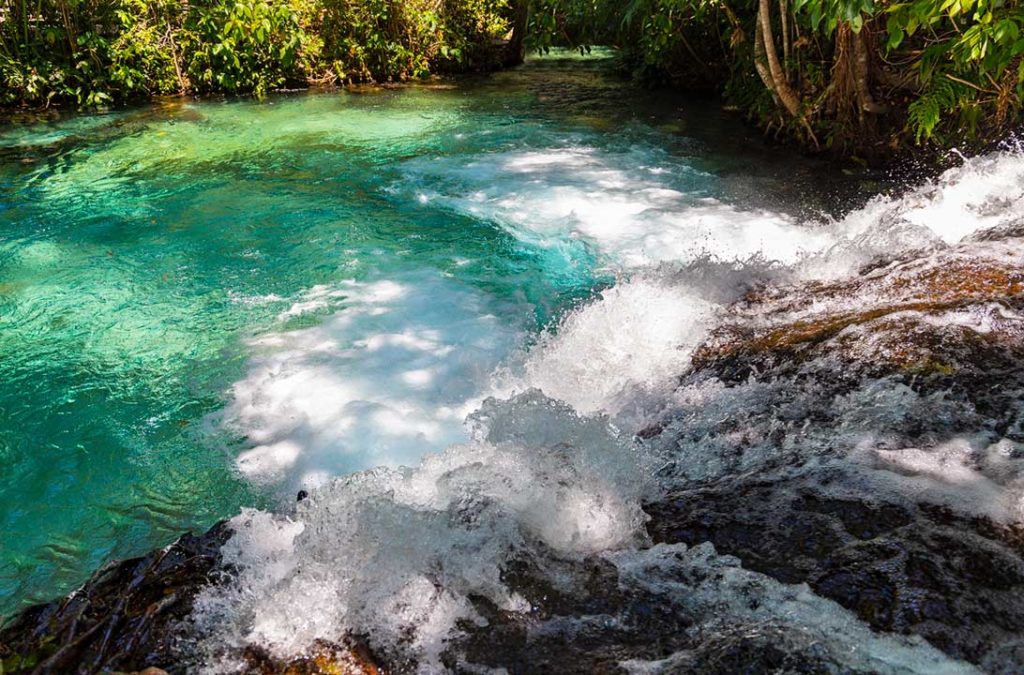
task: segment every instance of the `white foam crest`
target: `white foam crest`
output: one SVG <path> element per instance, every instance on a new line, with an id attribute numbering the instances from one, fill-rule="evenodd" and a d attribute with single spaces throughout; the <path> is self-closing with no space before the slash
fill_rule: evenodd
<path id="1" fill-rule="evenodd" d="M 407 182 L 415 185 L 420 203 L 448 208 L 499 223 L 526 243 L 552 247 L 574 238 L 587 243 L 615 269 L 636 269 L 660 262 L 686 263 L 708 257 L 725 261 L 765 259 L 792 266 L 804 278 L 835 278 L 846 276 L 875 257 L 955 243 L 975 232 L 1008 224 L 1024 214 L 1024 164 L 1018 151 L 1001 151 L 965 160 L 963 164 L 899 196 L 880 196 L 836 222 L 802 222 L 781 213 L 739 207 L 714 190 L 714 177 L 652 148 L 636 147 L 623 152 L 579 144 L 563 147 L 515 150 L 463 158 L 416 160 L 406 164 Z"/>
<path id="2" fill-rule="evenodd" d="M 313 493 L 292 519 L 247 509 L 231 523 L 235 534 L 224 550 L 225 563 L 239 569 L 237 582 L 205 590 L 197 601 L 195 620 L 202 635 L 215 636 L 200 645 L 209 660 L 204 669 L 232 672 L 239 665 L 224 659 L 233 649 L 256 643 L 281 656 L 295 655 L 317 638 L 339 640 L 348 630 L 368 635 L 372 645 L 383 653 L 415 658 L 423 671 L 441 670 L 438 659 L 460 619 L 478 620 L 467 597 L 481 595 L 508 611 L 526 611 L 530 607 L 501 581 L 501 567 L 516 555 L 529 557 L 538 544 L 562 555 L 577 555 L 626 546 L 637 540 L 644 517 L 639 501 L 643 486 L 640 458 L 628 443 L 621 441 L 603 418 L 581 418 L 567 407 L 532 391 L 503 404 L 490 400 L 474 418 L 474 441 L 425 458 L 416 469 L 379 469 L 346 477 Z"/>
<path id="3" fill-rule="evenodd" d="M 987 518 L 998 523 L 1024 523 L 1024 462 L 1021 457 L 1024 446 L 1005 438 L 993 439 L 984 433 L 973 436 L 962 436 L 924 447 L 894 447 L 876 439 L 866 439 L 853 454 L 852 459 L 870 470 L 869 480 L 879 487 L 898 492 L 912 502 L 939 504 L 959 513 Z"/>
<path id="4" fill-rule="evenodd" d="M 1020 221 L 1020 214 L 1024 213 L 1024 159 L 1019 151 L 1001 151 L 966 159 L 961 165 L 946 171 L 936 178 L 896 196 L 877 196 L 862 208 L 852 211 L 843 218 L 829 225 L 835 241 L 830 248 L 803 261 L 799 269 L 804 278 L 842 278 L 878 256 L 894 256 L 906 251 L 932 249 L 956 243 L 977 232 L 1003 227 Z"/>
<path id="5" fill-rule="evenodd" d="M 704 336 L 712 321 L 715 305 L 684 285 L 675 284 L 667 276 L 651 274 L 620 283 L 602 292 L 597 299 L 566 316 L 555 332 L 544 335 L 519 364 L 504 373 L 498 388 L 504 394 L 536 388 L 557 399 L 567 402 L 581 413 L 638 414 L 644 401 L 661 400 L 674 387 L 675 377 L 688 366 L 690 353 Z"/>
<path id="6" fill-rule="evenodd" d="M 960 166 L 947 170 L 937 178 L 898 197 L 877 197 L 863 209 L 852 212 L 842 222 L 843 228 L 855 232 L 864 232 L 878 224 L 894 226 L 901 221 L 928 230 L 947 244 L 952 244 L 979 230 L 995 228 L 1019 220 L 1024 211 L 1024 162 L 1020 153 L 1004 151 L 968 158 Z"/>
<path id="7" fill-rule="evenodd" d="M 388 279 L 314 287 L 278 316 L 284 322 L 310 312 L 335 311 L 315 327 L 267 334 L 251 341 L 252 356 L 248 375 L 232 387 L 233 400 L 225 414 L 226 425 L 245 434 L 249 447 L 238 456 L 238 469 L 255 482 L 293 488 L 319 484 L 334 476 L 379 465 L 415 464 L 422 455 L 466 440 L 464 417 L 478 406 L 486 392 L 491 372 L 521 339 L 519 330 L 502 322 L 489 309 L 484 295 L 437 274 L 423 273 L 398 280 Z"/>
<path id="8" fill-rule="evenodd" d="M 665 397 L 678 375 L 686 369 L 692 352 L 715 324 L 718 313 L 756 280 L 837 278 L 846 276 L 875 257 L 936 246 L 974 232 L 1008 224 L 1024 212 L 1024 161 L 1016 154 L 998 153 L 974 159 L 900 198 L 876 198 L 868 206 L 831 225 L 793 226 L 797 231 L 780 234 L 791 249 L 765 245 L 755 237 L 746 246 L 718 231 L 707 237 L 712 244 L 703 248 L 660 246 L 657 251 L 674 257 L 683 271 L 647 268 L 600 294 L 592 303 L 570 313 L 552 333 L 545 336 L 531 350 L 515 377 L 504 379 L 502 392 L 537 387 L 549 395 L 568 402 L 582 412 L 631 413 L 635 427 L 656 408 L 650 401 Z M 626 223 L 625 231 L 635 226 L 658 232 L 666 227 L 658 218 L 640 223 L 651 214 L 645 196 L 626 169 L 609 166 L 616 158 L 593 150 L 567 149 L 501 155 L 502 173 L 557 168 L 571 172 L 566 182 L 588 184 L 600 202 L 611 188 L 611 199 L 632 200 L 631 213 L 647 215 Z M 519 217 L 518 228 L 540 210 L 540 228 L 567 221 L 553 213 L 545 215 L 546 196 L 540 193 L 537 208 L 518 205 L 499 218 Z M 966 255 L 1002 261 L 1019 255 L 1002 242 L 973 248 Z M 616 260 L 630 265 L 637 250 L 617 248 L 621 242 L 595 237 Z M 613 209 L 606 213 L 598 202 L 587 216 L 597 229 L 622 217 Z M 700 229 L 700 224 L 685 224 L 691 216 L 699 223 L 701 205 L 680 205 L 678 226 Z M 958 204 L 954 217 L 932 218 L 935 205 Z M 736 219 L 740 227 L 757 233 L 756 213 Z M 830 308 L 817 303 L 800 309 L 804 313 L 819 313 Z M 478 192 L 473 199 L 483 204 L 494 201 L 487 192 Z M 647 266 L 661 258 L 644 253 L 640 258 Z M 830 309 L 849 311 L 846 299 Z M 736 260 L 731 269 L 712 261 Z M 495 177 L 478 171 L 471 174 L 483 180 Z M 573 212 L 572 222 L 583 222 L 582 212 Z M 507 192 L 499 177 L 494 190 Z M 538 189 L 550 189 L 547 176 Z M 677 191 L 672 199 L 686 197 Z M 789 265 L 769 264 L 781 260 Z"/>
<path id="9" fill-rule="evenodd" d="M 525 242 L 551 246 L 572 237 L 586 241 L 618 267 L 635 268 L 663 261 L 683 262 L 711 255 L 724 260 L 741 260 L 756 256 L 792 263 L 808 252 L 820 251 L 833 243 L 828 233 L 775 212 L 743 210 L 707 192 L 707 186 L 713 177 L 646 147 L 621 152 L 581 145 L 546 149 L 529 149 L 482 155 L 467 161 L 461 158 L 409 162 L 405 167 L 411 183 L 417 186 L 427 183 L 436 186 L 429 192 L 416 188 L 420 203 L 445 206 L 454 210 L 500 223 Z"/>

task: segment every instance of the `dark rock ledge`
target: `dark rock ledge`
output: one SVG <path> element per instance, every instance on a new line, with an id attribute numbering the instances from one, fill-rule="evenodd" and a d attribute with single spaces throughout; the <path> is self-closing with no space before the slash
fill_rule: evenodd
<path id="1" fill-rule="evenodd" d="M 116 671 L 142 671 L 150 666 L 174 670 L 175 626 L 191 612 L 193 600 L 203 585 L 215 579 L 212 573 L 220 561 L 220 548 L 230 535 L 230 529 L 222 521 L 201 536 L 186 534 L 169 546 L 142 557 L 109 564 L 96 572 L 88 582 L 65 598 L 26 609 L 0 630 L 0 673 L 94 673 Z"/>
<path id="2" fill-rule="evenodd" d="M 877 632 L 919 635 L 941 651 L 993 673 L 1024 673 L 1024 532 L 1018 520 L 1001 520 L 937 501 L 874 488 L 866 478 L 875 466 L 853 463 L 825 436 L 806 439 L 807 420 L 826 430 L 840 427 L 835 401 L 882 381 L 898 384 L 940 407 L 897 417 L 884 430 L 896 448 L 933 448 L 957 433 L 983 432 L 1016 446 L 1004 460 L 1015 467 L 1024 434 L 1024 263 L 1024 232 L 1007 229 L 930 255 L 888 261 L 842 283 L 759 289 L 731 308 L 731 317 L 695 354 L 693 370 L 681 378 L 681 387 L 713 379 L 724 387 L 724 397 L 754 384 L 780 385 L 763 407 L 692 430 L 696 413 L 678 409 L 640 435 L 649 443 L 693 451 L 692 434 L 708 447 L 725 438 L 720 470 L 682 480 L 646 507 L 651 544 L 687 544 L 690 549 L 650 549 L 698 559 L 713 548 L 737 560 L 679 567 L 674 581 L 694 589 L 721 582 L 736 565 L 787 584 L 806 583 L 813 592 L 846 607 Z M 816 644 L 777 625 L 736 623 L 705 631 L 707 611 L 688 598 L 623 585 L 614 561 L 604 556 L 570 561 L 550 557 L 541 572 L 535 560 L 514 560 L 504 572 L 505 582 L 533 604 L 530 614 L 504 612 L 483 599 L 474 600 L 487 625 L 468 625 L 443 659 L 453 671 L 474 672 L 465 663 L 505 668 L 508 672 L 612 673 L 627 659 L 671 659 L 671 673 L 854 673 Z M 201 585 L 223 580 L 219 549 L 230 533 L 222 522 L 200 537 L 186 535 L 168 547 L 140 558 L 108 565 L 69 597 L 25 610 L 0 630 L 0 674 L 134 672 L 154 667 L 173 674 L 185 670 L 175 639 Z M 350 641 L 317 643 L 303 658 L 285 664 L 255 649 L 244 655 L 252 672 L 301 674 L 403 672 L 414 667 Z M 985 332 L 948 319 L 952 312 L 986 321 Z M 820 456 L 808 457 L 806 445 L 820 448 Z M 944 418 L 941 411 L 956 408 L 958 415 Z"/>

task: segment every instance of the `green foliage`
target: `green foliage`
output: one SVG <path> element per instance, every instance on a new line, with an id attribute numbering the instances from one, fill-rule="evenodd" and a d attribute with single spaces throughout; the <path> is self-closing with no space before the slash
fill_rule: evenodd
<path id="1" fill-rule="evenodd" d="M 938 78 L 933 86 L 908 106 L 908 120 L 915 133 L 915 139 L 918 143 L 924 138 L 928 138 L 933 134 L 941 119 L 943 112 L 952 109 L 957 105 L 959 98 L 958 93 L 951 80 L 944 78 Z"/>
<path id="2" fill-rule="evenodd" d="M 25 0 L 8 0 L 0 9 L 0 72 L 3 88 L 0 92 L 0 103 L 10 104 L 24 99 L 47 102 L 54 97 L 76 101 L 79 105 L 97 105 L 111 99 L 107 91 L 109 75 L 105 67 L 111 47 L 108 34 L 97 27 L 113 23 L 115 6 L 99 0 L 39 0 L 31 5 Z M 87 21 L 86 17 L 96 17 L 94 22 Z"/>
<path id="3" fill-rule="evenodd" d="M 495 45 L 511 34 L 512 26 L 511 16 L 515 9 L 512 4 L 517 1 L 525 2 L 529 0 L 444 0 L 440 14 L 442 21 L 438 51 L 440 55 L 437 70 L 450 72 L 469 69 L 486 70 L 497 66 Z"/>
<path id="4" fill-rule="evenodd" d="M 604 0 L 531 0 L 527 33 L 527 39 L 531 48 L 542 52 L 554 45 L 576 47 L 585 50 L 588 44 L 613 44 L 617 42 L 619 24 L 614 5 Z"/>
<path id="5" fill-rule="evenodd" d="M 586 50 L 591 43 L 620 46 L 623 64 L 645 83 L 718 87 L 727 100 L 766 127 L 829 145 L 923 143 L 995 137 L 1020 121 L 1024 91 L 1024 0 L 769 0 L 767 24 L 775 54 L 774 75 L 766 76 L 767 54 L 755 48 L 755 18 L 762 9 L 759 0 L 189 0 L 0 0 L 0 105 L 47 105 L 56 100 L 86 107 L 174 92 L 265 93 L 276 88 L 314 83 L 409 80 L 434 73 L 493 68 L 503 61 L 502 41 L 512 37 L 512 23 L 526 21 L 528 46 L 542 51 L 555 44 Z M 780 75 L 799 115 L 781 107 L 778 87 L 768 84 Z"/>
<path id="6" fill-rule="evenodd" d="M 0 0 L 0 105 L 48 105 L 56 100 L 86 107 L 167 93 L 216 92 L 264 94 L 276 88 L 337 81 L 398 80 L 421 77 L 434 72 L 493 67 L 499 60 L 497 43 L 508 33 L 510 9 L 507 0 L 190 0 Z"/>
<path id="7" fill-rule="evenodd" d="M 404 81 L 411 78 L 421 78 L 433 72 L 484 68 L 494 65 L 492 44 L 509 30 L 507 0 L 323 0 L 320 33 L 323 39 L 322 64 L 326 76 L 345 82 L 373 80 Z"/>
<path id="8" fill-rule="evenodd" d="M 304 36 L 300 18 L 301 7 L 287 0 L 213 0 L 200 11 L 194 12 L 186 23 L 189 56 L 187 72 L 193 87 L 198 91 L 252 92 L 259 96 L 290 81 L 300 80 L 298 57 Z"/>
<path id="9" fill-rule="evenodd" d="M 180 47 L 174 43 L 175 33 L 172 27 L 180 26 L 181 20 L 180 3 L 174 0 L 124 0 L 115 11 L 117 36 L 111 43 L 109 74 L 112 86 L 124 95 L 144 92 L 151 95 L 176 90 L 181 85 L 178 76 Z"/>
<path id="10" fill-rule="evenodd" d="M 331 70 L 342 81 L 373 79 L 373 73 L 382 73 L 386 79 L 404 80 L 410 77 L 420 77 L 430 73 L 430 62 L 440 51 L 439 40 L 435 40 L 439 22 L 437 11 L 430 3 L 402 3 L 391 0 L 328 0 L 325 4 L 324 24 L 325 48 L 324 55 L 329 61 Z"/>
<path id="11" fill-rule="evenodd" d="M 886 48 L 891 55 L 910 45 L 917 47 L 920 55 L 911 65 L 921 86 L 921 97 L 908 107 L 908 122 L 918 142 L 934 137 L 947 119 L 946 130 L 970 137 L 977 135 L 988 110 L 989 127 L 1000 127 L 1011 117 L 1019 113 L 1024 87 L 1024 70 L 1021 66 L 1021 57 L 1024 53 L 1024 10 L 1018 2 L 999 0 L 917 0 L 913 2 L 896 3 L 886 8 Z"/>
<path id="12" fill-rule="evenodd" d="M 844 22 L 849 24 L 852 30 L 856 33 L 862 29 L 866 17 L 873 15 L 875 11 L 875 5 L 874 0 L 793 0 L 793 14 L 804 13 L 809 26 L 813 31 L 821 31 L 825 36 L 833 34 L 839 25 Z"/>
<path id="13" fill-rule="evenodd" d="M 767 24 L 776 61 L 770 74 L 767 51 L 755 49 L 756 16 L 763 10 L 758 0 L 566 0 L 535 0 L 531 28 L 535 43 L 584 45 L 597 42 L 620 45 L 634 73 L 647 82 L 697 84 L 713 80 L 730 104 L 745 111 L 763 126 L 798 136 L 812 144 L 860 151 L 858 147 L 892 148 L 908 142 L 958 143 L 997 137 L 1021 121 L 1024 81 L 1024 0 L 769 0 Z M 765 83 L 779 76 L 799 101 L 800 116 L 782 107 L 777 90 Z"/>
<path id="14" fill-rule="evenodd" d="M 633 0 L 624 14 L 624 26 L 637 32 L 639 36 L 636 47 L 646 69 L 672 74 L 676 63 L 687 63 L 691 68 L 696 65 L 713 63 L 714 58 L 702 53 L 708 46 L 715 47 L 714 37 L 703 33 L 702 28 L 714 22 L 715 0 Z"/>

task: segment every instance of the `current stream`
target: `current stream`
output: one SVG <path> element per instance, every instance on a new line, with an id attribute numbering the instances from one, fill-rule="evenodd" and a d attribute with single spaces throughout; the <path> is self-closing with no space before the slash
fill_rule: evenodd
<path id="1" fill-rule="evenodd" d="M 68 591 L 105 560 L 141 553 L 191 527 L 200 529 L 248 504 L 273 504 L 283 494 L 357 469 L 415 463 L 422 455 L 466 438 L 463 422 L 487 390 L 495 368 L 575 305 L 611 283 L 622 268 L 702 249 L 730 212 L 720 198 L 742 203 L 764 193 L 783 204 L 814 176 L 814 165 L 799 164 L 777 178 L 764 150 L 739 154 L 749 130 L 705 104 L 694 105 L 633 89 L 610 74 L 602 59 L 539 59 L 524 69 L 457 86 L 279 97 L 265 101 L 180 103 L 5 129 L 0 136 L 0 422 L 0 613 Z M 771 246 L 778 232 L 739 232 L 738 256 Z M 708 219 L 706 227 L 690 231 L 679 206 L 698 208 Z M 685 132 L 704 126 L 705 143 Z"/>
<path id="2" fill-rule="evenodd" d="M 196 617 L 203 669 L 232 669 L 229 649 L 255 643 L 285 657 L 320 639 L 357 629 L 434 671 L 456 622 L 475 616 L 467 598 L 483 596 L 510 613 L 529 610 L 495 572 L 512 554 L 537 547 L 566 556 L 612 551 L 616 564 L 642 581 L 665 549 L 630 558 L 645 519 L 639 507 L 662 463 L 628 441 L 672 406 L 693 405 L 709 418 L 743 414 L 749 401 L 718 409 L 673 392 L 693 350 L 753 279 L 839 279 L 878 254 L 954 243 L 978 228 L 1003 224 L 1024 202 L 1024 162 L 1010 151 L 984 158 L 900 198 L 874 197 L 879 185 L 764 146 L 755 132 L 708 103 L 635 89 L 612 74 L 606 53 L 584 58 L 560 54 L 491 77 L 443 85 L 275 96 L 265 101 L 178 102 L 4 129 L 0 140 L 0 615 L 71 590 L 106 560 L 135 555 L 241 512 L 225 556 L 245 572 L 236 584 L 203 596 Z M 765 605 L 846 637 L 872 658 L 922 672 L 963 671 L 921 642 L 885 642 L 832 605 L 768 584 Z M 699 456 L 689 472 L 713 472 L 726 465 Z M 296 507 L 299 489 L 313 496 Z"/>

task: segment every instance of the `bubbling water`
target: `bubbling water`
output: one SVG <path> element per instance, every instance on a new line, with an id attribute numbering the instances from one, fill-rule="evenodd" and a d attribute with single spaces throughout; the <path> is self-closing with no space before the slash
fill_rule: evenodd
<path id="1" fill-rule="evenodd" d="M 472 418 L 476 426 L 473 441 L 426 457 L 416 469 L 377 469 L 343 478 L 301 502 L 294 518 L 247 510 L 232 522 L 237 534 L 224 549 L 226 562 L 242 570 L 236 583 L 209 592 L 197 602 L 198 628 L 218 637 L 206 645 L 212 662 L 234 669 L 221 650 L 258 644 L 281 656 L 296 653 L 317 638 L 336 637 L 358 626 L 369 630 L 375 648 L 388 652 L 406 643 L 425 668 L 439 668 L 439 657 L 458 619 L 476 618 L 468 597 L 482 595 L 507 611 L 527 611 L 528 604 L 505 586 L 500 569 L 512 557 L 538 543 L 567 556 L 619 548 L 638 540 L 643 517 L 638 498 L 642 484 L 640 461 L 628 443 L 612 432 L 603 418 L 581 418 L 566 406 L 532 391 L 501 403 L 490 399 Z"/>
<path id="2" fill-rule="evenodd" d="M 371 470 L 326 481 L 290 515 L 248 510 L 238 516 L 224 557 L 238 577 L 201 595 L 194 619 L 208 670 L 240 668 L 229 656 L 254 643 L 283 658 L 300 653 L 315 640 L 365 634 L 376 652 L 412 662 L 423 672 L 439 671 L 465 625 L 485 622 L 470 599 L 482 596 L 507 613 L 529 612 L 530 605 L 501 574 L 513 560 L 577 559 L 602 552 L 618 569 L 622 585 L 645 588 L 666 602 L 706 603 L 709 627 L 742 619 L 807 630 L 850 669 L 887 672 L 971 672 L 920 640 L 873 635 L 848 612 L 828 600 L 740 568 L 708 547 L 645 549 L 643 500 L 690 481 L 754 470 L 782 452 L 801 454 L 808 465 L 837 462 L 857 476 L 834 489 L 871 489 L 949 504 L 1004 521 L 1020 519 L 1021 471 L 1007 462 L 1017 444 L 985 434 L 951 440 L 940 447 L 894 453 L 885 430 L 908 416 L 931 420 L 963 415 L 952 402 L 923 396 L 888 380 L 822 403 L 790 381 L 726 387 L 714 379 L 678 386 L 693 351 L 726 316 L 726 307 L 755 284 L 843 278 L 877 256 L 946 248 L 977 231 L 1014 225 L 1024 211 L 1024 158 L 1010 151 L 977 157 L 900 197 L 880 197 L 835 222 L 802 223 L 782 214 L 743 211 L 717 196 L 686 188 L 691 169 L 649 155 L 574 147 L 484 154 L 470 160 L 412 161 L 394 192 L 425 181 L 435 187 L 416 199 L 497 222 L 530 245 L 555 247 L 567 240 L 583 241 L 620 280 L 563 318 L 559 325 L 497 367 L 493 341 L 515 342 L 516 334 L 496 335 L 470 293 L 455 315 L 431 313 L 417 291 L 396 283 L 311 292 L 307 303 L 325 302 L 335 293 L 353 295 L 355 305 L 314 328 L 263 339 L 277 351 L 256 361 L 251 376 L 237 386 L 233 418 L 259 445 L 239 459 L 244 473 L 307 471 L 296 448 L 299 418 L 318 456 L 328 457 L 347 447 L 354 425 L 380 423 L 378 432 L 359 431 L 366 455 L 402 436 L 399 463 L 452 437 L 451 429 L 432 426 L 441 416 L 448 425 L 491 394 L 469 417 L 470 439 L 426 456 L 413 468 Z M 781 447 L 770 439 L 784 419 L 811 419 L 808 410 L 828 406 L 828 427 L 805 426 L 800 439 Z M 373 355 L 376 346 L 401 349 L 402 386 L 380 381 Z M 341 338 L 357 321 L 385 321 L 374 336 L 341 348 Z M 666 414 L 672 420 L 664 444 L 639 442 L 635 434 Z M 662 661 L 623 662 L 629 672 L 672 672 L 674 656 Z M 332 386 L 311 385 L 308 373 L 347 364 Z M 698 584 L 673 581 L 667 567 L 703 568 Z M 486 355 L 468 365 L 457 356 L 471 343 Z M 394 315 L 373 313 L 399 299 L 410 304 Z M 400 398 L 430 384 L 430 398 Z M 715 431 L 724 419 L 738 422 L 729 434 Z M 816 457 L 817 447 L 839 452 Z"/>

